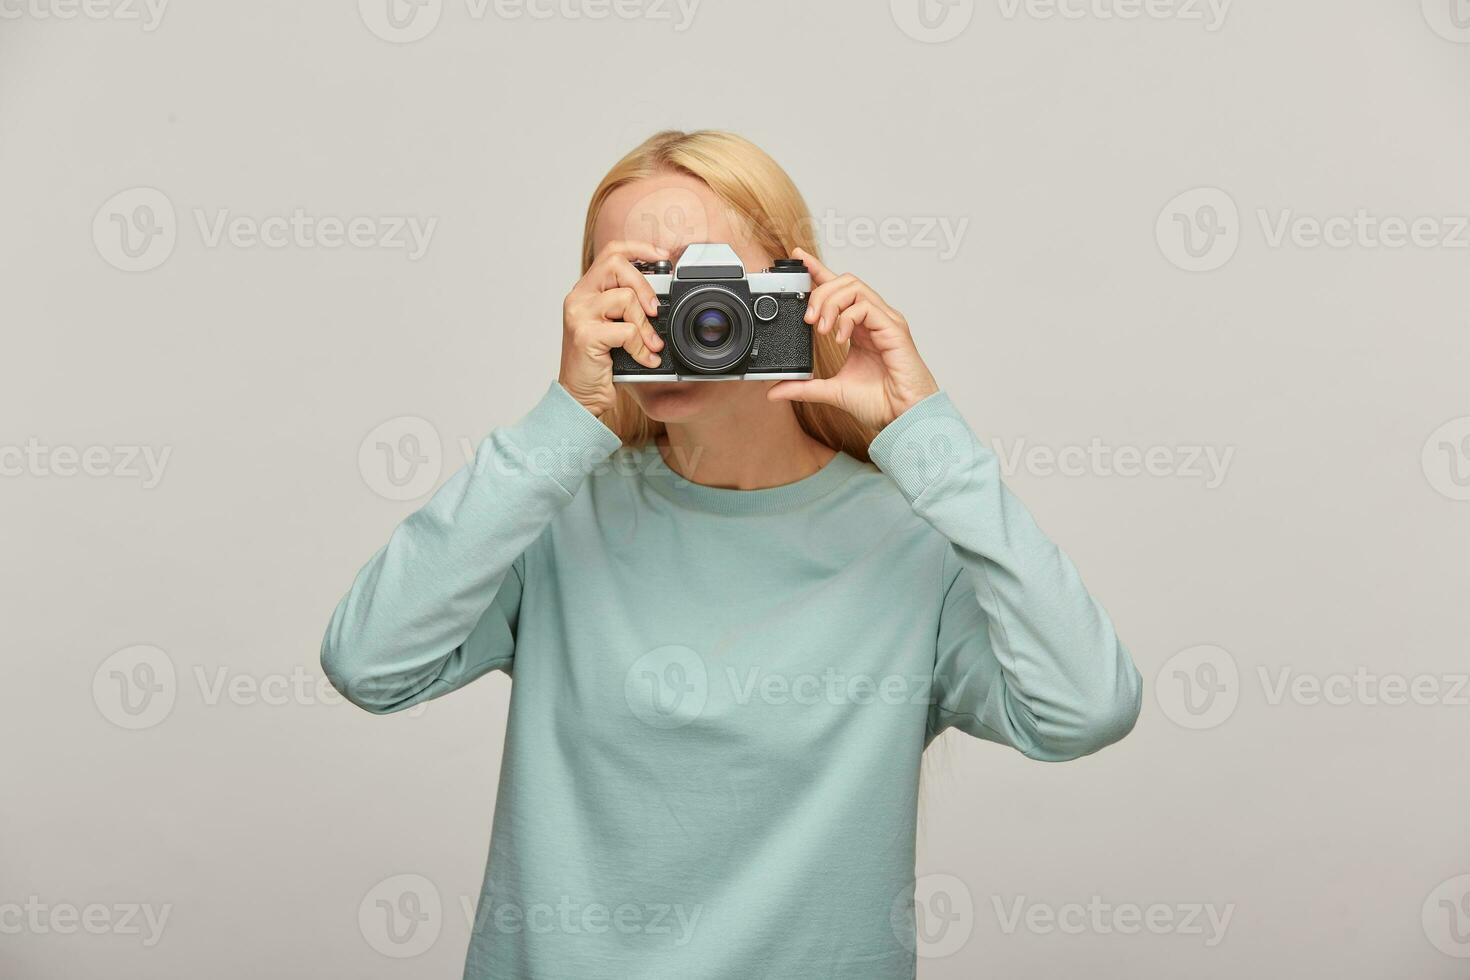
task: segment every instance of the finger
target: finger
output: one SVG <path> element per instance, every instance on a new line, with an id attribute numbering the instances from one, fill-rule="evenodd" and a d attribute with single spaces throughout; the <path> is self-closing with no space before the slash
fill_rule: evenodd
<path id="1" fill-rule="evenodd" d="M 861 282 L 853 274 L 846 273 L 828 281 L 813 290 L 809 297 L 806 318 L 809 322 L 814 324 L 819 323 L 820 309 L 828 297 L 849 287 L 853 284 Z"/>
<path id="2" fill-rule="evenodd" d="M 877 315 L 873 305 L 865 299 L 859 299 L 840 313 L 836 318 L 833 327 L 835 338 L 839 344 L 847 341 L 858 326 L 865 324 L 868 319 Z"/>
<path id="3" fill-rule="evenodd" d="M 658 309 L 657 294 L 644 274 L 637 270 L 625 256 L 613 255 L 599 261 L 595 269 L 596 278 L 593 284 L 598 289 L 609 290 L 621 287 L 632 289 L 636 294 L 640 303 L 649 316 L 656 316 Z"/>
<path id="4" fill-rule="evenodd" d="M 603 320 L 617 327 L 625 325 L 632 330 L 632 338 L 625 329 L 599 332 L 599 338 L 607 343 L 608 347 L 621 346 L 646 366 L 657 367 L 662 363 L 656 352 L 663 347 L 663 342 L 649 322 L 633 290 L 626 286 L 600 293 L 601 304 L 600 313 Z"/>
<path id="5" fill-rule="evenodd" d="M 813 320 L 819 333 L 824 333 L 833 328 L 838 314 L 851 305 L 859 299 L 871 299 L 871 290 L 862 281 L 850 276 L 843 276 L 827 285 L 819 296 L 814 294 L 815 304 L 809 304 L 808 312 L 813 314 Z"/>
<path id="6" fill-rule="evenodd" d="M 628 343 L 623 344 L 625 350 L 650 367 L 659 367 L 662 363 L 661 357 L 657 352 L 663 348 L 663 342 L 648 320 L 635 297 L 629 297 L 621 313 L 621 321 L 634 329 Z M 629 343 L 635 344 L 636 348 L 630 347 Z"/>
<path id="7" fill-rule="evenodd" d="M 901 314 L 891 306 L 869 285 L 851 273 L 845 273 L 834 277 L 814 289 L 809 297 L 807 323 L 819 323 L 819 313 L 811 311 L 813 307 L 820 307 L 828 297 L 837 292 L 846 290 L 855 283 L 865 291 L 867 299 L 877 308 L 884 310 L 896 320 L 902 320 Z M 832 325 L 829 318 L 828 326 Z"/>
<path id="8" fill-rule="evenodd" d="M 598 320 L 586 326 L 579 338 L 587 354 L 598 359 L 607 356 L 612 349 L 621 347 L 645 367 L 656 368 L 661 365 L 661 357 L 647 349 L 642 336 L 635 324 L 616 320 Z"/>
<path id="9" fill-rule="evenodd" d="M 792 257 L 801 260 L 806 267 L 815 285 L 820 285 L 836 278 L 836 274 L 813 255 L 798 247 L 792 252 Z"/>
<path id="10" fill-rule="evenodd" d="M 840 405 L 840 387 L 832 378 L 818 378 L 807 380 L 789 380 L 776 382 L 767 390 L 767 399 L 773 401 L 797 401 L 835 405 Z"/>
<path id="11" fill-rule="evenodd" d="M 849 342 L 875 350 L 890 350 L 905 346 L 912 347 L 913 341 L 901 316 L 891 313 L 882 303 L 866 298 L 861 298 L 840 315 L 833 329 L 838 343 Z"/>
<path id="12" fill-rule="evenodd" d="M 636 295 L 630 286 L 610 287 L 597 295 L 591 306 L 597 315 L 607 320 L 615 321 L 624 319 L 624 313 L 631 305 L 636 311 L 639 306 Z"/>
<path id="13" fill-rule="evenodd" d="M 580 304 L 574 316 L 574 332 L 578 341 L 592 353 L 601 353 L 622 343 L 621 329 L 625 323 L 642 331 L 646 326 L 648 335 L 658 338 L 642 311 L 632 290 L 623 286 L 617 289 L 597 293 Z"/>
<path id="14" fill-rule="evenodd" d="M 619 322 L 613 325 L 619 329 L 614 346 L 620 346 L 631 356 L 646 367 L 655 368 L 661 364 L 660 356 L 648 349 L 643 335 L 636 324 L 631 322 Z"/>
<path id="15" fill-rule="evenodd" d="M 632 240 L 615 240 L 607 243 L 597 254 L 594 264 L 611 256 L 619 256 L 630 261 L 654 261 L 670 259 L 670 254 L 666 248 L 647 242 Z"/>

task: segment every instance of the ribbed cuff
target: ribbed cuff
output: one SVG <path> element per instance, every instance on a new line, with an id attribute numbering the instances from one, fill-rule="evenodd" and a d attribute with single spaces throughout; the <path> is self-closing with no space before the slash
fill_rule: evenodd
<path id="1" fill-rule="evenodd" d="M 916 403 L 882 430 L 868 448 L 871 460 L 892 479 L 911 504 L 933 488 L 966 478 L 980 453 L 989 451 L 982 446 L 945 392 L 939 391 Z"/>
<path id="2" fill-rule="evenodd" d="M 512 462 L 530 474 L 550 476 L 570 494 L 575 494 L 587 475 L 621 446 L 620 438 L 566 391 L 558 382 L 552 382 L 544 396 L 533 409 L 519 421 L 500 432 L 509 446 L 501 445 L 498 454 L 503 462 Z"/>

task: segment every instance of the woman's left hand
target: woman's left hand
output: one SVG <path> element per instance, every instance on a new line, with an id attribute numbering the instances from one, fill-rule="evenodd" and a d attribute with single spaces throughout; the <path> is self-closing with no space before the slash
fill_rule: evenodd
<path id="1" fill-rule="evenodd" d="M 870 428 L 881 429 L 922 399 L 938 391 L 937 383 L 917 352 L 906 318 L 887 304 L 870 286 L 850 274 L 836 275 L 813 256 L 798 248 L 792 255 L 805 264 L 815 285 L 808 299 L 806 320 L 818 334 L 834 333 L 838 343 L 851 340 L 846 360 L 834 377 L 776 382 L 767 392 L 771 400 L 817 402 L 837 406 Z"/>

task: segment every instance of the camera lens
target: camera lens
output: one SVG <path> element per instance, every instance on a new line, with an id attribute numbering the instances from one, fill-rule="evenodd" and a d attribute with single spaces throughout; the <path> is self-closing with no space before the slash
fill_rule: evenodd
<path id="1" fill-rule="evenodd" d="M 700 284 L 676 300 L 670 315 L 669 339 L 682 373 L 714 375 L 735 371 L 748 356 L 755 340 L 755 320 L 751 313 L 748 298 L 720 285 Z"/>
<path id="2" fill-rule="evenodd" d="M 728 340 L 733 327 L 728 315 L 720 309 L 707 309 L 696 315 L 693 326 L 693 336 L 702 345 L 712 349 L 722 347 Z"/>

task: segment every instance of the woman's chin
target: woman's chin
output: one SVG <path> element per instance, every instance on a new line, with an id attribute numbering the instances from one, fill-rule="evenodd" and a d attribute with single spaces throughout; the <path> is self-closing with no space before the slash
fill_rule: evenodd
<path id="1" fill-rule="evenodd" d="M 649 418 L 662 423 L 675 423 L 686 421 L 703 413 L 716 403 L 729 383 L 713 382 L 650 382 L 633 385 L 635 399 Z"/>

